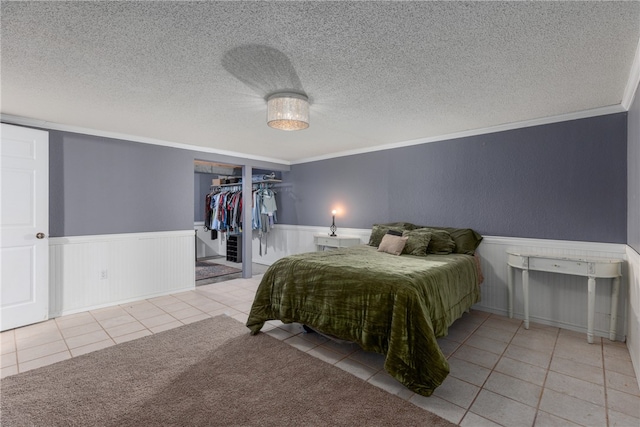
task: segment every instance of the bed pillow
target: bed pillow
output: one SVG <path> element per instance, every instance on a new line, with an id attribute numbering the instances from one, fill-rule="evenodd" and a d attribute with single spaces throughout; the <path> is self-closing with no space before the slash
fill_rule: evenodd
<path id="1" fill-rule="evenodd" d="M 419 227 L 411 223 L 405 222 L 392 222 L 394 223 L 390 223 L 378 224 L 380 225 L 395 228 L 399 228 L 403 230 L 412 230 L 416 228 L 418 228 Z"/>
<path id="2" fill-rule="evenodd" d="M 392 227 L 384 225 L 378 224 L 373 224 L 372 230 L 370 238 L 368 243 L 370 246 L 379 247 L 381 241 L 385 234 L 390 230 L 392 230 L 400 233 L 401 236 L 403 229 L 398 227 Z"/>
<path id="3" fill-rule="evenodd" d="M 385 234 L 382 239 L 378 248 L 378 252 L 383 252 L 398 256 L 402 253 L 403 250 L 408 239 L 408 237 L 399 236 L 390 234 Z"/>
<path id="4" fill-rule="evenodd" d="M 473 255 L 483 238 L 481 235 L 472 229 L 468 228 L 441 227 L 425 226 L 419 226 L 422 228 L 429 228 L 447 231 L 456 244 L 454 252 L 456 253 Z"/>
<path id="5" fill-rule="evenodd" d="M 403 253 L 406 254 L 418 256 L 426 256 L 429 243 L 431 239 L 431 232 L 414 232 L 414 230 L 405 230 L 402 235 L 408 238 L 404 248 Z"/>
<path id="6" fill-rule="evenodd" d="M 483 238 L 480 234 L 469 228 L 465 229 L 459 229 L 454 228 L 445 231 L 448 231 L 455 242 L 456 246 L 455 253 L 474 255 L 475 251 L 481 242 Z"/>
<path id="7" fill-rule="evenodd" d="M 427 253 L 436 254 L 449 254 L 454 252 L 456 245 L 450 234 L 446 231 L 441 229 L 424 227 L 413 230 L 411 231 L 415 233 L 430 233 L 431 237 L 427 251 Z"/>

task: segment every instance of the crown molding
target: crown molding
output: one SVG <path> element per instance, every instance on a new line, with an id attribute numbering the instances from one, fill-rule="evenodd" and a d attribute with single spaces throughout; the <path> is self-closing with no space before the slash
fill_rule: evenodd
<path id="1" fill-rule="evenodd" d="M 612 114 L 629 111 L 621 104 L 535 119 L 504 124 L 443 135 L 369 147 L 332 153 L 324 155 L 287 161 L 282 159 L 276 159 L 229 151 L 150 138 L 60 124 L 46 121 L 4 114 L 0 114 L 0 120 L 5 123 L 63 131 L 157 145 L 234 157 L 274 163 L 288 166 L 348 156 L 368 153 L 449 140 L 512 130 L 523 128 Z M 634 68 L 637 72 L 635 77 L 630 77 L 630 83 L 633 78 L 639 79 L 640 75 L 640 60 L 634 62 Z M 633 99 L 632 93 L 629 105 Z"/>
<path id="2" fill-rule="evenodd" d="M 0 116 L 0 121 L 4 123 L 32 127 L 69 132 L 135 142 L 175 148 L 207 153 L 216 154 L 243 159 L 248 159 L 290 166 L 290 162 L 280 159 L 271 158 L 243 153 L 218 149 L 163 140 L 120 133 L 74 126 L 18 116 L 10 115 L 2 113 Z"/>
<path id="3" fill-rule="evenodd" d="M 636 50 L 634 59 L 632 64 L 628 81 L 624 91 L 622 100 L 621 104 L 626 111 L 629 110 L 636 94 L 637 94 L 638 87 L 640 84 L 640 39 L 639 41 Z"/>
<path id="4" fill-rule="evenodd" d="M 359 149 L 349 150 L 319 156 L 300 159 L 291 161 L 291 164 L 299 164 L 341 157 L 391 149 L 455 139 L 500 132 L 517 129 L 561 122 L 618 113 L 627 111 L 621 104 L 609 106 L 575 112 L 559 115 L 505 124 L 459 132 L 438 136 L 381 145 Z"/>

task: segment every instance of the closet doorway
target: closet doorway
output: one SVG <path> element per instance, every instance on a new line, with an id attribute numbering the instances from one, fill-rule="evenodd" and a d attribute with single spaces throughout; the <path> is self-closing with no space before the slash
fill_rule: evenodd
<path id="1" fill-rule="evenodd" d="M 242 246 L 242 236 L 237 228 L 225 231 L 213 229 L 207 217 L 208 210 L 207 205 L 212 194 L 220 190 L 220 186 L 233 189 L 235 182 L 240 188 L 243 166 L 209 161 L 194 160 L 194 213 L 195 247 L 196 286 L 226 281 L 243 277 Z M 251 263 L 251 274 L 259 274 L 266 271 L 267 266 L 259 264 Z M 249 226 L 249 232 L 253 232 Z"/>
<path id="2" fill-rule="evenodd" d="M 215 183 L 219 180 L 227 181 L 241 177 L 243 166 L 206 161 L 194 160 L 194 210 L 196 286 L 225 281 L 242 277 L 242 259 L 237 257 L 227 260 L 227 241 L 229 236 L 225 233 L 210 229 L 205 225 L 205 221 L 207 196 L 212 192 Z"/>

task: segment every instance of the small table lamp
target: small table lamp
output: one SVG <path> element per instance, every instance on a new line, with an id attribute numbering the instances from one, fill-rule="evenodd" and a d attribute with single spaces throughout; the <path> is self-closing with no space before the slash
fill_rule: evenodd
<path id="1" fill-rule="evenodd" d="M 331 224 L 330 229 L 331 233 L 328 235 L 333 237 L 336 236 L 336 232 L 337 228 L 335 224 L 335 216 L 337 212 L 336 210 L 332 210 L 332 226 Z"/>

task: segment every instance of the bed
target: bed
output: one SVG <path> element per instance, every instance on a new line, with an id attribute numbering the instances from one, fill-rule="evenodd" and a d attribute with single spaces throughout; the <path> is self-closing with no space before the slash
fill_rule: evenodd
<path id="1" fill-rule="evenodd" d="M 448 327 L 468 309 L 480 299 L 481 274 L 477 260 L 473 254 L 482 237 L 470 229 L 450 229 L 415 226 L 407 223 L 374 225 L 369 244 L 328 251 L 299 254 L 285 257 L 275 262 L 265 273 L 258 288 L 247 323 L 252 334 L 257 334 L 267 320 L 278 319 L 285 323 L 300 323 L 324 334 L 357 343 L 365 350 L 385 354 L 385 370 L 411 390 L 429 397 L 448 375 L 449 366 L 435 339 L 446 335 Z M 398 238 L 404 239 L 405 247 L 399 257 L 380 249 L 390 240 Z M 429 235 L 427 239 L 420 236 L 418 249 L 406 244 L 410 235 Z M 439 238 L 448 235 L 453 244 L 448 241 L 443 249 Z"/>

